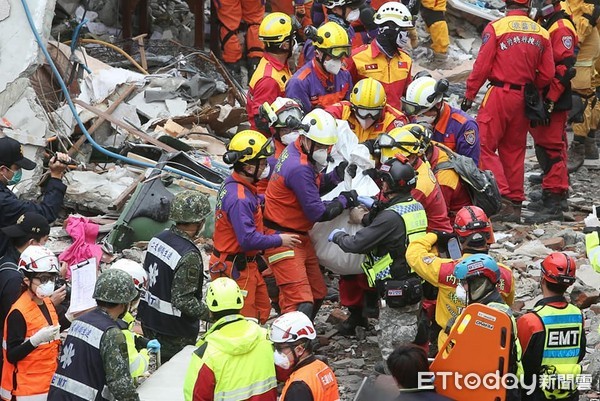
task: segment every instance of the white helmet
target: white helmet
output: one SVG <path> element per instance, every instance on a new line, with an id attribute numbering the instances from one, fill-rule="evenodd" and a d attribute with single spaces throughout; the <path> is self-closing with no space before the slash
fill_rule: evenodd
<path id="1" fill-rule="evenodd" d="M 440 92 L 436 92 L 436 87 L 437 81 L 431 77 L 424 76 L 416 79 L 407 87 L 406 96 L 402 98 L 402 106 L 405 113 L 410 116 L 419 115 L 429 110 L 443 100 L 444 93 Z"/>
<path id="2" fill-rule="evenodd" d="M 29 245 L 21 254 L 18 263 L 18 269 L 30 273 L 59 273 L 59 262 L 54 253 L 44 246 L 34 245 Z"/>
<path id="3" fill-rule="evenodd" d="M 298 120 L 298 122 L 302 120 L 304 114 L 302 109 L 299 103 L 295 100 L 289 98 L 277 97 L 276 99 L 270 106 L 276 117 L 275 122 L 271 121 L 271 126 L 276 127 L 287 127 L 287 119 L 291 116 Z"/>
<path id="4" fill-rule="evenodd" d="M 402 28 L 410 28 L 414 27 L 413 18 L 408 8 L 403 4 L 399 2 L 387 2 L 382 5 L 374 17 L 375 24 L 381 25 L 387 22 L 391 22 Z"/>
<path id="5" fill-rule="evenodd" d="M 129 274 L 133 279 L 135 286 L 138 290 L 142 290 L 147 288 L 148 284 L 148 273 L 144 269 L 141 264 L 131 260 L 125 259 L 121 259 L 112 264 L 111 268 L 121 270 Z"/>
<path id="6" fill-rule="evenodd" d="M 302 121 L 303 126 L 302 134 L 317 143 L 324 145 L 333 145 L 338 141 L 337 124 L 334 117 L 323 109 L 314 109 L 305 116 Z"/>
<path id="7" fill-rule="evenodd" d="M 313 324 L 305 313 L 297 311 L 293 311 L 282 315 L 279 317 L 272 323 L 269 335 L 270 340 L 274 343 L 292 343 L 302 339 L 312 340 L 316 338 L 316 332 Z"/>

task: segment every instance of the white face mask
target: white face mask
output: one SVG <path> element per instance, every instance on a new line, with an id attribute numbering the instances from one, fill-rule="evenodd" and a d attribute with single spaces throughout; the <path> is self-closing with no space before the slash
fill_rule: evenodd
<path id="1" fill-rule="evenodd" d="M 408 47 L 409 39 L 408 32 L 404 31 L 400 31 L 398 36 L 396 40 L 396 43 L 399 48 L 403 49 Z"/>
<path id="2" fill-rule="evenodd" d="M 371 127 L 375 122 L 375 120 L 371 118 L 369 118 L 363 119 L 357 116 L 356 115 L 357 120 L 363 129 L 365 129 L 365 130 Z"/>
<path id="3" fill-rule="evenodd" d="M 436 116 L 432 116 L 420 115 L 416 117 L 418 125 L 419 124 L 428 124 L 433 125 L 434 122 L 436 118 Z"/>
<path id="4" fill-rule="evenodd" d="M 328 153 L 326 149 L 318 149 L 320 150 L 315 150 L 312 155 L 313 160 L 320 166 L 326 166 L 327 164 Z"/>
<path id="5" fill-rule="evenodd" d="M 265 179 L 269 177 L 270 170 L 270 166 L 268 163 L 264 169 L 263 169 L 262 173 L 258 177 L 260 180 Z"/>
<path id="6" fill-rule="evenodd" d="M 325 60 L 323 63 L 324 69 L 329 73 L 335 75 L 337 75 L 341 69 L 342 65 L 342 60 L 340 59 L 328 59 L 330 60 Z"/>
<path id="7" fill-rule="evenodd" d="M 350 23 L 357 21 L 360 17 L 360 10 L 358 9 L 354 9 L 349 12 L 346 18 L 346 21 Z"/>
<path id="8" fill-rule="evenodd" d="M 291 366 L 291 364 L 288 357 L 284 354 L 276 350 L 274 352 L 274 361 L 275 365 L 285 370 L 289 369 Z"/>
<path id="9" fill-rule="evenodd" d="M 467 294 L 465 289 L 462 285 L 458 285 L 456 288 L 456 296 L 459 301 L 465 305 L 467 304 Z"/>
<path id="10" fill-rule="evenodd" d="M 54 281 L 49 281 L 45 283 L 38 285 L 35 292 L 37 297 L 41 298 L 45 298 L 51 296 L 54 291 L 55 284 Z"/>
<path id="11" fill-rule="evenodd" d="M 295 131 L 294 131 L 292 132 L 291 132 L 282 136 L 281 137 L 281 142 L 286 145 L 288 145 L 296 140 L 299 136 L 299 132 Z"/>

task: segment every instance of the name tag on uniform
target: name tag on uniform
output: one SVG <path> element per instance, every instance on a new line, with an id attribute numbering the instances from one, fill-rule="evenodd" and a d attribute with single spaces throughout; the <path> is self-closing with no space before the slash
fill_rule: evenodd
<path id="1" fill-rule="evenodd" d="M 369 64 L 365 65 L 365 70 L 374 70 L 378 69 L 378 64 L 376 63 L 372 64 Z"/>

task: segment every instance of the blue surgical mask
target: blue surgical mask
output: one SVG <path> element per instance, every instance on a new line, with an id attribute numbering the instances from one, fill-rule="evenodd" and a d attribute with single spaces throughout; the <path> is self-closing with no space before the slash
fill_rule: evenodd
<path id="1" fill-rule="evenodd" d="M 17 184 L 21 181 L 22 177 L 22 169 L 20 169 L 13 173 L 13 177 L 9 180 L 7 184 L 8 186 L 12 186 Z"/>

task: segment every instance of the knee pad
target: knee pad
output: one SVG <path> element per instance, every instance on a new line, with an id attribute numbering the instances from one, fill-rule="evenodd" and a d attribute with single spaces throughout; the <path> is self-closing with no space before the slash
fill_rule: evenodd
<path id="1" fill-rule="evenodd" d="M 428 27 L 429 27 L 435 23 L 441 21 L 445 21 L 445 14 L 443 11 L 439 11 L 433 10 L 423 7 L 421 9 L 421 15 L 427 26 Z"/>

